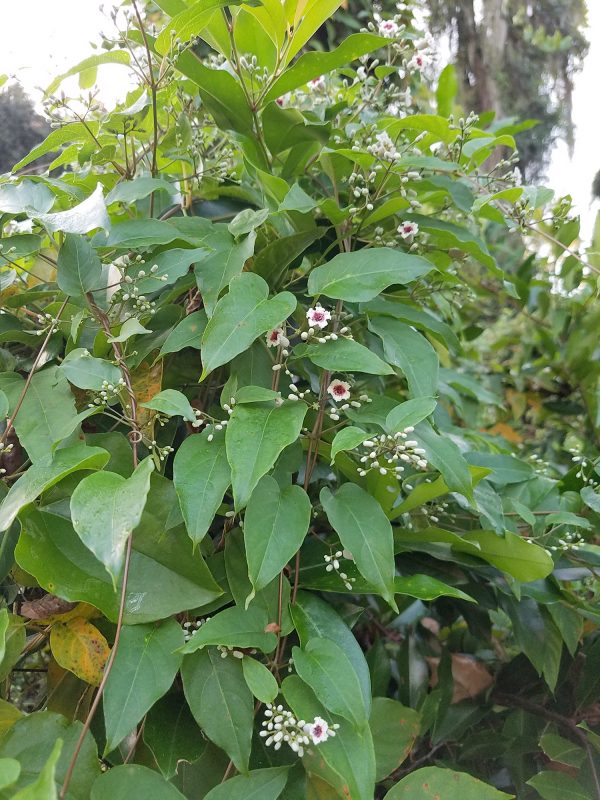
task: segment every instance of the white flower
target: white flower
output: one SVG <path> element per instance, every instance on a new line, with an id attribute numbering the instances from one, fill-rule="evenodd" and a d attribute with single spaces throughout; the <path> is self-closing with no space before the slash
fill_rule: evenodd
<path id="1" fill-rule="evenodd" d="M 285 335 L 285 333 L 283 329 L 279 327 L 271 330 L 266 335 L 266 343 L 268 347 L 277 347 L 279 346 L 286 347 L 289 345 L 289 341 Z"/>
<path id="2" fill-rule="evenodd" d="M 328 723 L 322 718 L 317 716 L 312 723 L 309 723 L 305 728 L 306 731 L 312 739 L 313 744 L 317 745 L 327 740 L 330 736 L 334 736 L 335 732 L 331 730 Z"/>
<path id="3" fill-rule="evenodd" d="M 429 62 L 429 59 L 421 53 L 415 53 L 408 63 L 408 69 L 412 71 L 422 71 L 426 67 Z"/>
<path id="4" fill-rule="evenodd" d="M 379 35 L 392 39 L 397 37 L 400 29 L 398 24 L 393 20 L 380 20 L 378 24 L 378 29 Z"/>
<path id="5" fill-rule="evenodd" d="M 327 391 L 336 402 L 348 400 L 351 396 L 349 383 L 335 378 L 328 386 Z"/>
<path id="6" fill-rule="evenodd" d="M 398 158 L 399 154 L 393 142 L 387 133 L 384 131 L 377 134 L 375 138 L 375 143 L 368 146 L 367 150 L 373 155 L 386 160 L 394 160 Z"/>
<path id="7" fill-rule="evenodd" d="M 311 89 L 318 90 L 325 90 L 326 84 L 325 77 L 322 75 L 318 77 L 310 80 L 308 84 Z"/>
<path id="8" fill-rule="evenodd" d="M 412 241 L 418 232 L 419 231 L 419 227 L 417 223 L 404 220 L 400 225 L 397 230 L 403 239 Z"/>
<path id="9" fill-rule="evenodd" d="M 331 314 L 328 310 L 324 309 L 319 305 L 309 309 L 306 313 L 306 317 L 311 327 L 317 327 L 321 329 L 327 327 L 328 323 L 331 319 Z"/>

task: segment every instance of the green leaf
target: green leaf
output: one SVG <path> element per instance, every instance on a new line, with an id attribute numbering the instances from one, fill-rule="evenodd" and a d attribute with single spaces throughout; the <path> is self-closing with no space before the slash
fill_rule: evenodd
<path id="1" fill-rule="evenodd" d="M 20 660 L 26 641 L 26 633 L 23 619 L 19 616 L 8 613 L 4 608 L 0 615 L 1 624 L 0 629 L 0 650 L 1 654 L 0 663 L 0 681 L 5 680 L 10 674 L 16 663 Z"/>
<path id="2" fill-rule="evenodd" d="M 121 325 L 119 334 L 115 336 L 108 336 L 107 341 L 112 343 L 115 342 L 119 342 L 119 343 L 128 341 L 132 336 L 142 334 L 151 333 L 152 331 L 142 326 L 140 322 L 135 318 L 132 317 L 127 320 Z"/>
<path id="3" fill-rule="evenodd" d="M 130 800 L 138 797 L 147 800 L 185 800 L 184 796 L 175 787 L 156 772 L 144 766 L 136 764 L 128 764 L 114 767 L 105 772 L 93 785 L 90 800 Z"/>
<path id="4" fill-rule="evenodd" d="M 206 744 L 182 694 L 178 693 L 169 693 L 159 700 L 147 714 L 143 732 L 144 742 L 150 749 L 163 776 L 168 780 L 174 777 L 177 772 L 180 761 L 193 762 L 199 758 L 205 749 Z"/>
<path id="5" fill-rule="evenodd" d="M 63 360 L 59 368 L 69 382 L 78 388 L 97 391 L 101 390 L 105 382 L 117 387 L 121 376 L 121 371 L 117 366 L 103 359 L 93 357 L 86 348 L 77 348 L 69 352 Z"/>
<path id="6" fill-rule="evenodd" d="M 168 244 L 176 239 L 183 238 L 175 226 L 168 222 L 152 219 L 135 219 L 121 222 L 112 226 L 107 239 L 94 238 L 94 243 L 103 247 L 117 247 L 125 250 L 141 248 L 147 248 L 163 244 Z"/>
<path id="7" fill-rule="evenodd" d="M 531 479 L 534 475 L 534 471 L 531 465 L 513 456 L 494 453 L 476 452 L 470 452 L 465 455 L 469 463 L 490 469 L 490 473 L 487 477 L 488 480 L 495 484 L 502 486 L 509 484 L 518 483 Z"/>
<path id="8" fill-rule="evenodd" d="M 572 767 L 579 768 L 586 757 L 585 751 L 581 747 L 562 737 L 556 734 L 547 732 L 540 739 L 540 745 L 545 754 L 553 761 Z"/>
<path id="9" fill-rule="evenodd" d="M 106 737 L 105 754 L 111 752 L 131 732 L 149 710 L 170 688 L 182 662 L 182 655 L 176 651 L 181 647 L 184 638 L 181 626 L 172 618 L 159 624 L 123 626 L 116 656 L 105 687 L 103 703 Z"/>
<path id="10" fill-rule="evenodd" d="M 246 775 L 237 776 L 215 787 L 205 796 L 205 800 L 277 800 L 286 785 L 289 767 L 274 767 L 265 769 L 254 770 Z"/>
<path id="11" fill-rule="evenodd" d="M 16 172 L 40 157 L 49 153 L 53 153 L 59 150 L 62 145 L 67 143 L 84 142 L 88 144 L 95 144 L 95 137 L 98 132 L 99 123 L 94 121 L 84 123 L 82 122 L 72 122 L 51 131 L 44 141 L 35 147 L 23 158 L 14 166 L 12 172 Z"/>
<path id="12" fill-rule="evenodd" d="M 239 659 L 228 657 L 223 659 L 215 648 L 207 648 L 186 656 L 181 671 L 185 695 L 193 715 L 207 737 L 226 752 L 240 772 L 247 772 L 251 746 L 253 723 L 253 699 L 244 679 L 242 666 Z"/>
<path id="13" fill-rule="evenodd" d="M 388 361 L 401 369 L 406 378 L 410 392 L 413 397 L 428 397 L 437 395 L 439 362 L 436 351 L 424 336 L 409 326 L 390 317 L 369 318 L 369 329 L 380 337 L 383 343 L 385 356 Z"/>
<path id="14" fill-rule="evenodd" d="M 296 603 L 289 608 L 303 648 L 313 639 L 326 639 L 332 641 L 341 648 L 352 665 L 359 681 L 365 707 L 370 711 L 371 697 L 371 685 L 369 669 L 362 650 L 355 637 L 348 626 L 331 606 L 312 593 L 301 591 L 297 594 Z"/>
<path id="15" fill-rule="evenodd" d="M 0 743 L 0 758 L 9 758 L 17 760 L 21 766 L 21 771 L 15 784 L 10 789 L 15 792 L 25 789 L 38 779 L 48 761 L 52 757 L 58 740 L 62 740 L 62 749 L 55 767 L 54 782 L 57 796 L 63 782 L 77 742 L 82 730 L 82 723 L 69 721 L 61 715 L 46 711 L 33 713 L 18 720 L 10 729 Z M 82 748 L 75 766 L 71 783 L 65 800 L 88 800 L 91 788 L 100 771 L 95 741 L 89 731 L 84 739 Z M 46 800 L 50 795 L 41 795 Z"/>
<path id="16" fill-rule="evenodd" d="M 272 652 L 277 644 L 277 637 L 273 632 L 265 632 L 266 625 L 270 622 L 265 611 L 259 607 L 253 606 L 245 610 L 237 605 L 223 610 L 204 622 L 181 649 L 182 653 L 192 653 L 209 645 L 219 645 L 235 648 L 255 648 L 267 653 Z"/>
<path id="17" fill-rule="evenodd" d="M 208 432 L 190 436 L 186 439 L 176 453 L 173 466 L 173 480 L 188 533 L 194 545 L 198 544 L 205 536 L 222 501 L 225 493 L 231 482 L 231 470 L 228 463 L 225 448 L 225 438 L 223 434 L 215 433 L 213 442 L 208 441 Z"/>
<path id="18" fill-rule="evenodd" d="M 351 552 L 357 567 L 366 580 L 370 582 L 392 607 L 397 610 L 394 594 L 394 578 L 393 537 L 391 525 L 377 501 L 363 489 L 354 484 L 346 483 L 333 495 L 327 487 L 321 490 L 320 499 L 330 523 L 339 536 L 344 548 Z"/>
<path id="19" fill-rule="evenodd" d="M 104 200 L 102 183 L 98 183 L 93 193 L 83 201 L 67 210 L 54 213 L 34 215 L 45 227 L 50 232 L 60 231 L 68 234 L 84 234 L 97 229 L 109 230 L 111 225 Z"/>
<path id="20" fill-rule="evenodd" d="M 356 252 L 339 254 L 325 264 L 312 270 L 308 280 L 308 292 L 312 295 L 323 294 L 330 298 L 358 302 L 365 302 L 373 299 L 386 288 L 394 284 L 407 284 L 427 274 L 434 268 L 433 264 L 421 257 L 407 254 L 390 248 L 368 248 Z"/>
<path id="21" fill-rule="evenodd" d="M 263 224 L 267 219 L 269 215 L 269 209 L 260 209 L 256 210 L 247 208 L 237 214 L 227 227 L 232 236 L 237 237 L 250 233 Z"/>
<path id="22" fill-rule="evenodd" d="M 224 130 L 233 130 L 251 138 L 256 135 L 253 122 L 253 117 L 245 95 L 238 81 L 228 72 L 222 69 L 213 69 L 206 66 L 191 52 L 183 52 L 177 60 L 176 65 L 180 72 L 192 80 L 198 87 L 198 91 L 207 110 L 212 114 L 218 127 Z M 226 4 L 231 5 L 230 0 Z"/>
<path id="23" fill-rule="evenodd" d="M 317 699 L 312 689 L 296 676 L 289 676 L 283 681 L 282 690 L 286 700 L 298 719 L 310 720 L 319 715 L 329 722 L 336 721 L 340 726 L 336 736 L 319 745 L 316 749 L 304 755 L 303 762 L 306 770 L 318 776 L 337 789 L 340 796 L 352 800 L 361 800 L 375 796 L 375 757 L 372 738 L 368 725 L 359 731 L 342 718 L 332 720 Z"/>
<path id="24" fill-rule="evenodd" d="M 331 463 L 334 463 L 336 455 L 340 452 L 354 449 L 360 445 L 364 441 L 369 438 L 369 434 L 357 427 L 349 426 L 351 427 L 344 428 L 337 432 L 332 443 L 331 452 Z"/>
<path id="25" fill-rule="evenodd" d="M 272 286 L 278 286 L 290 264 L 302 254 L 318 237 L 318 231 L 307 231 L 275 239 L 257 253 L 253 263 L 253 271 L 265 279 Z"/>
<path id="26" fill-rule="evenodd" d="M 244 519 L 244 537 L 247 556 L 249 577 L 254 589 L 247 602 L 251 600 L 255 593 L 269 584 L 279 573 L 300 548 L 308 531 L 311 513 L 311 504 L 307 494 L 300 486 L 291 485 L 282 489 L 273 477 L 265 475 L 258 483 L 249 500 Z"/>
<path id="27" fill-rule="evenodd" d="M 68 295 L 80 297 L 93 290 L 101 288 L 102 274 L 102 264 L 96 252 L 92 247 L 88 239 L 82 236 L 71 234 L 67 234 L 58 255 L 57 272 L 57 281 L 60 289 Z"/>
<path id="28" fill-rule="evenodd" d="M 201 349 L 201 344 L 202 336 L 206 327 L 207 321 L 206 313 L 202 310 L 188 315 L 180 322 L 175 327 L 169 334 L 161 349 L 160 354 L 162 356 L 169 353 L 178 352 L 187 347 L 191 347 L 195 349 Z"/>
<path id="29" fill-rule="evenodd" d="M 65 79 L 71 76 L 84 73 L 91 70 L 95 72 L 98 66 L 110 63 L 128 65 L 130 64 L 130 57 L 129 53 L 123 50 L 115 50 L 91 56 L 78 63 L 78 64 L 55 78 L 45 91 L 46 95 L 56 94 L 56 90 Z M 90 88 L 88 86 L 81 88 Z"/>
<path id="30" fill-rule="evenodd" d="M 329 52 L 315 51 L 305 53 L 288 69 L 283 72 L 274 82 L 264 98 L 265 103 L 275 100 L 281 96 L 307 83 L 311 80 L 339 68 L 372 51 L 388 45 L 390 41 L 383 37 L 370 33 L 358 33 L 351 35 L 344 39 L 338 47 Z"/>
<path id="31" fill-rule="evenodd" d="M 290 292 L 283 292 L 270 299 L 268 285 L 262 278 L 251 273 L 242 273 L 231 280 L 228 294 L 217 303 L 214 315 L 209 321 L 202 338 L 202 353 L 203 367 L 202 380 L 212 371 L 246 350 L 257 337 L 276 327 L 290 316 L 296 307 L 296 298 Z"/>
<path id="32" fill-rule="evenodd" d="M 194 272 L 199 290 L 202 296 L 206 313 L 209 318 L 213 315 L 219 296 L 235 276 L 240 274 L 249 258 L 253 255 L 256 236 L 253 232 L 240 241 L 235 242 L 231 235 L 239 235 L 220 230 L 218 235 L 209 239 L 207 243 L 214 248 L 214 252 L 197 262 L 194 267 Z"/>
<path id="33" fill-rule="evenodd" d="M 331 640 L 314 638 L 309 640 L 305 648 L 294 647 L 292 653 L 295 669 L 300 678 L 311 687 L 322 704 L 333 713 L 350 721 L 359 730 L 367 724 L 368 714 L 357 675 L 352 664 L 340 646 Z"/>
<path id="34" fill-rule="evenodd" d="M 467 462 L 454 442 L 446 435 L 438 435 L 428 422 L 423 422 L 418 425 L 414 435 L 415 438 L 426 451 L 425 459 L 441 473 L 449 489 L 460 493 L 468 499 L 473 501 L 472 479 Z"/>
<path id="35" fill-rule="evenodd" d="M 266 666 L 256 659 L 249 656 L 245 655 L 242 661 L 243 674 L 249 689 L 255 697 L 263 703 L 272 703 L 279 693 L 279 687 L 275 678 Z"/>
<path id="36" fill-rule="evenodd" d="M 80 470 L 101 469 L 109 459 L 109 453 L 100 448 L 88 447 L 82 444 L 78 444 L 71 447 L 58 450 L 52 459 L 48 458 L 32 465 L 11 487 L 0 508 L 0 530 L 8 529 L 22 508 L 33 502 L 40 494 L 53 486 L 72 473 Z"/>
<path id="37" fill-rule="evenodd" d="M 273 390 L 264 388 L 257 386 L 244 386 L 237 390 L 234 397 L 236 403 L 249 403 L 268 402 L 279 398 L 281 394 Z"/>
<path id="38" fill-rule="evenodd" d="M 52 207 L 55 197 L 47 185 L 29 180 L 23 180 L 18 184 L 6 183 L 0 186 L 0 211 L 10 214 L 30 213 L 47 211 Z M 3 238 L 4 248 L 17 245 L 11 241 L 13 237 Z M 18 249 L 14 254 L 15 256 L 22 255 Z M 1 263 L 6 263 L 4 258 Z"/>
<path id="39" fill-rule="evenodd" d="M 540 772 L 529 779 L 526 783 L 534 788 L 544 800 L 589 800 L 590 796 L 587 790 L 570 775 L 555 770 Z"/>
<path id="40" fill-rule="evenodd" d="M 448 64 L 442 71 L 439 77 L 436 93 L 436 97 L 438 114 L 442 116 L 448 117 L 452 112 L 458 89 L 458 83 L 456 75 L 456 70 L 453 64 Z"/>
<path id="41" fill-rule="evenodd" d="M 231 469 L 233 492 L 236 510 L 240 510 L 246 506 L 260 479 L 272 468 L 283 449 L 298 439 L 307 409 L 303 403 L 289 401 L 279 407 L 256 405 L 236 405 L 228 423 L 226 431 L 226 450 Z"/>
<path id="42" fill-rule="evenodd" d="M 79 426 L 80 419 L 77 415 L 74 398 L 65 375 L 56 366 L 50 366 L 34 374 L 25 394 L 14 424 L 15 430 L 20 442 L 25 448 L 33 463 L 48 459 L 54 451 L 57 444 L 71 435 Z M 15 408 L 24 386 L 24 381 L 13 373 L 10 383 L 3 382 L 0 375 L 0 386 L 8 397 L 12 412 Z"/>
<path id="43" fill-rule="evenodd" d="M 4 789 L 15 783 L 19 776 L 21 769 L 19 762 L 15 759 L 9 758 L 2 758 L 0 761 L 0 789 Z"/>
<path id="44" fill-rule="evenodd" d="M 484 559 L 506 573 L 523 582 L 529 582 L 542 579 L 551 573 L 554 567 L 553 560 L 547 551 L 538 545 L 508 531 L 502 536 L 497 535 L 494 531 L 482 531 L 467 531 L 462 535 L 460 544 L 453 545 L 455 549 L 466 552 Z"/>
<path id="45" fill-rule="evenodd" d="M 373 701 L 373 706 L 369 722 L 373 738 L 376 761 L 376 780 L 381 781 L 397 769 L 404 761 L 412 750 L 420 730 L 420 716 L 418 712 L 401 704 L 395 700 L 385 697 L 375 697 Z"/>
<path id="46" fill-rule="evenodd" d="M 506 800 L 514 795 L 508 795 L 477 779 L 467 774 L 437 767 L 426 767 L 412 772 L 393 787 L 385 796 L 385 800 L 432 800 L 437 796 L 449 800 Z"/>
<path id="47" fill-rule="evenodd" d="M 141 462 L 130 478 L 123 478 L 120 474 L 103 471 L 95 473 L 83 479 L 78 485 L 73 493 L 70 504 L 73 526 L 84 544 L 106 568 L 115 583 L 123 567 L 127 541 L 132 532 L 140 523 L 150 485 L 150 476 L 154 468 L 153 460 L 149 457 Z"/>
<path id="48" fill-rule="evenodd" d="M 307 0 L 307 2 L 299 3 L 292 6 L 295 10 L 294 26 L 295 28 L 290 45 L 286 53 L 286 65 L 296 55 L 322 25 L 342 4 L 342 0 Z"/>
<path id="49" fill-rule="evenodd" d="M 390 433 L 400 432 L 405 430 L 408 427 L 414 426 L 432 414 L 437 405 L 437 401 L 431 397 L 418 397 L 400 404 L 387 414 L 385 429 Z"/>
<path id="50" fill-rule="evenodd" d="M 58 739 L 55 743 L 52 751 L 46 763 L 35 781 L 13 795 L 13 800 L 58 800 L 58 796 L 55 777 L 57 763 L 60 757 L 63 746 L 63 739 Z"/>
<path id="51" fill-rule="evenodd" d="M 182 392 L 172 389 L 167 389 L 158 393 L 149 401 L 141 404 L 142 407 L 158 411 L 170 417 L 175 416 L 181 416 L 186 420 L 193 423 L 197 419 L 193 409 L 188 399 Z"/>
<path id="52" fill-rule="evenodd" d="M 498 267 L 485 242 L 466 228 L 452 223 L 429 216 L 407 212 L 405 215 L 406 219 L 416 222 L 420 229 L 428 232 L 433 244 L 445 250 L 456 247 L 473 256 L 481 263 L 490 268 L 493 274 L 503 275 Z"/>
<path id="53" fill-rule="evenodd" d="M 393 374 L 393 369 L 374 353 L 364 346 L 353 340 L 345 338 L 340 338 L 333 341 L 328 341 L 323 344 L 301 344 L 295 347 L 294 356 L 300 358 L 307 358 L 318 366 L 331 371 L 354 371 L 377 375 L 386 375 Z"/>
<path id="54" fill-rule="evenodd" d="M 168 531 L 167 518 L 172 511 L 175 497 L 155 484 L 150 492 L 147 506 L 157 506 L 146 513 L 135 536 L 125 606 L 124 624 L 138 624 L 165 618 L 174 614 L 212 602 L 222 593 L 199 554 L 192 554 L 192 545 L 182 529 Z M 23 521 L 23 528 L 15 553 L 17 563 L 36 578 L 42 587 L 65 600 L 87 602 L 95 606 L 114 622 L 118 617 L 119 597 L 105 568 L 82 543 L 67 519 L 48 513 L 30 510 Z"/>
<path id="55" fill-rule="evenodd" d="M 171 195 L 176 193 L 175 185 L 163 179 L 146 176 L 139 176 L 131 180 L 124 180 L 118 183 L 109 193 L 106 198 L 107 206 L 112 203 L 119 202 L 126 204 L 131 204 L 138 200 L 142 199 L 157 191 L 164 191 Z"/>
<path id="56" fill-rule="evenodd" d="M 227 0 L 197 0 L 190 7 L 173 17 L 158 36 L 155 43 L 156 50 L 162 55 L 169 53 L 173 36 L 184 43 L 198 36 L 211 20 L 215 11 L 228 5 L 235 5 L 235 2 L 231 3 Z"/>

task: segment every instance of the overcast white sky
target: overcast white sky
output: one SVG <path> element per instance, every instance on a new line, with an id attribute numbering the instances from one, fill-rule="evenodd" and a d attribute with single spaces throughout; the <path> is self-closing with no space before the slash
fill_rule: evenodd
<path id="1" fill-rule="evenodd" d="M 34 88 L 47 86 L 53 77 L 91 54 L 90 41 L 98 39 L 98 31 L 112 32 L 112 22 L 100 11 L 100 0 L 19 0 L 6 4 L 2 11 L 3 30 L 0 45 L 0 73 L 16 75 L 27 91 L 39 97 Z M 585 240 L 590 238 L 598 204 L 593 209 L 590 205 L 591 182 L 596 171 L 600 169 L 598 126 L 600 119 L 599 85 L 600 77 L 600 0 L 588 0 L 590 29 L 587 33 L 592 44 L 583 72 L 577 76 L 574 97 L 574 117 L 577 128 L 574 158 L 570 161 L 564 145 L 554 152 L 548 183 L 560 194 L 572 193 L 582 217 L 582 233 Z M 102 97 L 107 104 L 124 96 L 127 90 L 124 67 L 106 64 L 98 70 Z"/>

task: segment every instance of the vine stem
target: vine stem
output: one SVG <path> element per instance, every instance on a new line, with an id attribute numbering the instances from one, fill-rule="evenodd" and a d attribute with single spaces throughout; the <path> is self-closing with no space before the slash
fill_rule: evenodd
<path id="1" fill-rule="evenodd" d="M 157 88 L 157 83 L 154 78 L 152 63 L 152 56 L 144 24 L 138 8 L 136 0 L 132 0 L 134 11 L 139 25 L 148 63 L 148 84 L 151 93 L 153 120 L 153 138 L 152 151 L 151 174 L 155 178 L 158 172 L 157 161 L 158 137 L 158 127 Z M 154 207 L 154 193 L 152 191 L 150 199 L 150 217 L 153 217 Z"/>
<path id="2" fill-rule="evenodd" d="M 14 426 L 14 422 L 25 398 L 27 392 L 31 384 L 32 379 L 39 366 L 49 341 L 56 328 L 61 316 L 65 309 L 68 302 L 68 296 L 63 302 L 54 321 L 51 325 L 28 375 L 24 386 L 11 417 L 8 419 L 5 430 L 0 438 L 0 443 L 4 443 L 10 432 Z"/>
<path id="3" fill-rule="evenodd" d="M 105 666 L 103 676 L 82 728 L 68 766 L 60 793 L 60 800 L 65 799 L 81 749 L 101 700 L 117 654 L 122 630 L 131 560 L 133 536 L 130 532 L 126 545 L 124 567 L 114 642 Z M 137 419 L 137 405 L 132 386 L 129 370 L 125 362 L 119 343 L 113 341 L 112 345 L 115 357 L 123 376 L 130 401 L 131 410 L 130 419 L 131 428 L 130 439 L 132 447 L 132 457 L 134 468 L 138 467 L 138 445 L 141 437 Z M 90 292 L 86 296 L 93 312 L 107 335 L 111 335 L 110 323 L 107 316 L 96 304 Z"/>

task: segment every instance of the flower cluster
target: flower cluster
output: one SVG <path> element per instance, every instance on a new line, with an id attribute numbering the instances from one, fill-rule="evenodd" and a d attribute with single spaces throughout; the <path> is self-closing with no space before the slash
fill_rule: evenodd
<path id="1" fill-rule="evenodd" d="M 106 405 L 111 401 L 118 398 L 120 393 L 126 386 L 124 378 L 120 377 L 117 383 L 113 384 L 105 380 L 102 383 L 101 388 L 96 397 L 94 397 L 93 403 L 88 404 L 89 408 L 100 405 Z"/>
<path id="2" fill-rule="evenodd" d="M 406 464 L 421 470 L 427 469 L 428 464 L 424 456 L 426 451 L 421 448 L 416 440 L 408 439 L 408 435 L 414 431 L 414 427 L 410 426 L 401 431 L 394 434 L 382 434 L 378 437 L 368 438 L 363 441 L 362 446 L 366 451 L 360 458 L 360 463 L 364 465 L 357 470 L 361 477 L 366 476 L 367 472 L 373 469 L 378 469 L 383 476 L 389 472 L 398 476 L 404 471 Z"/>
<path id="3" fill-rule="evenodd" d="M 267 704 L 265 712 L 265 718 L 262 723 L 263 729 L 259 735 L 265 739 L 265 746 L 273 746 L 275 750 L 279 750 L 284 742 L 292 751 L 303 757 L 306 748 L 311 744 L 318 745 L 335 736 L 338 728 L 338 724 L 331 725 L 321 717 L 316 716 L 313 721 L 308 723 L 304 720 L 297 720 L 292 712 L 279 705 Z"/>
<path id="4" fill-rule="evenodd" d="M 344 572 L 341 569 L 340 559 L 344 557 L 349 558 L 350 554 L 348 554 L 344 551 L 339 550 L 332 555 L 325 554 L 324 558 L 326 565 L 326 572 L 336 572 L 348 590 L 352 590 L 353 584 L 356 580 L 354 577 L 350 577 Z"/>
<path id="5" fill-rule="evenodd" d="M 383 131 L 376 134 L 373 141 L 366 148 L 369 153 L 384 161 L 396 161 L 402 156 L 397 149 L 395 144 L 386 131 Z"/>

